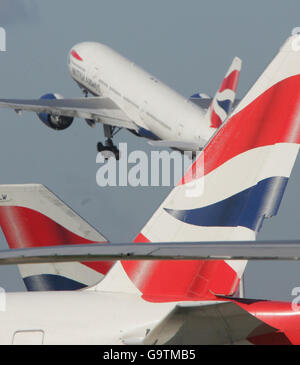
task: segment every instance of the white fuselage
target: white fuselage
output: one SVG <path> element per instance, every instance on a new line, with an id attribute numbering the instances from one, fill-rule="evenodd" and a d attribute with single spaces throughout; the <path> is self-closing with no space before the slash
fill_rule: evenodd
<path id="1" fill-rule="evenodd" d="M 139 344 L 150 330 L 173 309 L 176 303 L 148 303 L 135 294 L 127 294 L 82 290 L 84 291 L 49 292 L 6 293 L 5 311 L 0 311 L 0 344 L 126 344 Z"/>
<path id="2" fill-rule="evenodd" d="M 83 42 L 72 48 L 80 56 L 80 60 L 69 54 L 69 68 L 72 78 L 82 86 L 96 96 L 105 96 L 110 98 L 123 110 L 136 126 L 136 132 L 143 134 L 145 130 L 161 140 L 182 141 L 199 144 L 200 149 L 205 144 L 215 130 L 209 127 L 209 124 L 202 109 L 185 98 L 127 59 L 105 45 L 92 42 Z"/>

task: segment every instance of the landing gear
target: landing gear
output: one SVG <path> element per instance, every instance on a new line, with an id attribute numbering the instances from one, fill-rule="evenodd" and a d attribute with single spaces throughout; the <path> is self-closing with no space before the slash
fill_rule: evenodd
<path id="1" fill-rule="evenodd" d="M 115 146 L 114 145 L 111 139 L 107 139 L 104 146 L 101 142 L 98 142 L 97 147 L 98 152 L 100 152 L 106 160 L 112 157 L 113 157 L 117 160 L 119 160 L 120 156 L 120 153 L 117 147 Z"/>
<path id="2" fill-rule="evenodd" d="M 104 125 L 104 132 L 106 139 L 104 146 L 101 142 L 98 142 L 97 147 L 98 152 L 100 152 L 106 160 L 112 157 L 113 157 L 117 160 L 119 160 L 120 156 L 120 152 L 116 146 L 113 143 L 112 139 L 115 134 L 120 130 L 120 128 L 112 127 L 113 126 Z"/>
<path id="3" fill-rule="evenodd" d="M 88 97 L 89 91 L 78 82 L 77 83 L 78 85 L 84 96 L 84 97 Z"/>
<path id="4" fill-rule="evenodd" d="M 191 160 L 195 160 L 199 152 L 195 151 L 186 151 L 184 152 Z"/>

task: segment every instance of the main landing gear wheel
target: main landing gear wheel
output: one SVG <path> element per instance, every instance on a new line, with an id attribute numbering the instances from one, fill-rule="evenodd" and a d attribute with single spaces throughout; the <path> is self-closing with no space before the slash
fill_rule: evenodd
<path id="1" fill-rule="evenodd" d="M 105 160 L 107 160 L 112 157 L 116 159 L 117 160 L 119 160 L 120 156 L 120 152 L 116 146 L 115 147 L 111 139 L 108 139 L 105 143 L 105 145 L 104 145 L 100 142 L 98 142 L 97 147 L 98 152 L 100 152 L 103 156 Z"/>
<path id="2" fill-rule="evenodd" d="M 97 147 L 98 152 L 100 152 L 106 160 L 112 157 L 113 157 L 117 160 L 119 160 L 120 156 L 120 152 L 116 146 L 113 143 L 112 139 L 115 134 L 119 132 L 121 128 L 118 128 L 107 125 L 104 125 L 104 134 L 106 138 L 105 145 L 104 145 L 100 142 L 98 142 Z"/>

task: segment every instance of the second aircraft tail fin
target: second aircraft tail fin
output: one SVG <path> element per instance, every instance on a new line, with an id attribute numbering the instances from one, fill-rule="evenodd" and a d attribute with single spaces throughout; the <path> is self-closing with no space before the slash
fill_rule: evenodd
<path id="1" fill-rule="evenodd" d="M 209 121 L 211 128 L 219 128 L 222 123 L 227 119 L 231 112 L 232 106 L 234 102 L 236 95 L 242 63 L 241 58 L 235 57 L 225 76 L 219 89 L 212 101 L 209 108 L 208 108 L 206 116 Z"/>
<path id="2" fill-rule="evenodd" d="M 10 249 L 74 244 L 97 243 L 108 243 L 105 238 L 43 185 L 37 184 L 22 184 L 18 185 L 0 185 L 0 224 Z M 94 285 L 102 280 L 113 263 L 107 262 L 99 262 L 95 263 L 67 263 L 20 265 L 18 266 L 25 285 L 29 291 L 46 290 L 72 290 Z"/>

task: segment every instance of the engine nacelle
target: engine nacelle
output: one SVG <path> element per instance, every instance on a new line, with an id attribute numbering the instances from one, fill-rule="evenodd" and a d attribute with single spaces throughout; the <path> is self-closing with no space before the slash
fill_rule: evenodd
<path id="1" fill-rule="evenodd" d="M 40 113 L 37 113 L 38 118 L 46 125 L 52 129 L 59 130 L 63 130 L 69 127 L 72 123 L 74 118 L 73 117 L 63 116 L 57 116 L 44 112 Z M 62 98 L 64 97 L 59 94 L 55 93 L 49 93 L 44 95 L 39 99 L 49 99 L 47 100 L 56 99 L 64 99 Z"/>

